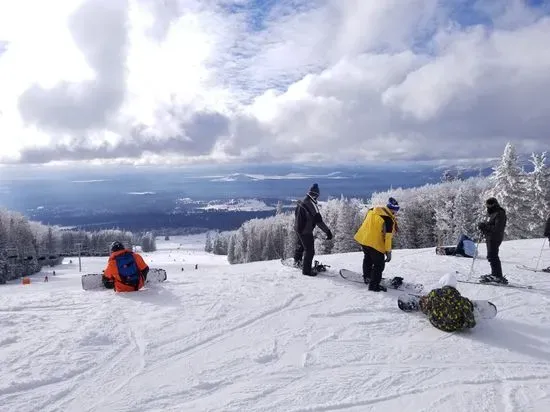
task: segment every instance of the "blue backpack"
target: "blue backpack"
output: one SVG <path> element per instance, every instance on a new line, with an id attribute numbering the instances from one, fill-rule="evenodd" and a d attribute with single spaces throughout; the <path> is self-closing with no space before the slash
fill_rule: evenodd
<path id="1" fill-rule="evenodd" d="M 140 272 L 138 268 L 135 260 L 133 254 L 128 252 L 117 256 L 116 255 L 115 260 L 117 265 L 119 277 L 124 284 L 137 287 L 139 283 L 140 276 Z"/>

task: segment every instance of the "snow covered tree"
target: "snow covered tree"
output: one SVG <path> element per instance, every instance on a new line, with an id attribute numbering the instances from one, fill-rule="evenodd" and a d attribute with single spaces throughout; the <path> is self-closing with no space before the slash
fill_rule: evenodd
<path id="1" fill-rule="evenodd" d="M 208 253 L 212 253 L 213 249 L 212 238 L 210 230 L 209 232 L 207 232 L 206 236 L 205 251 Z"/>
<path id="2" fill-rule="evenodd" d="M 507 223 L 505 233 L 507 239 L 518 239 L 527 238 L 529 233 L 529 219 L 530 217 L 528 195 L 526 185 L 525 175 L 519 165 L 518 158 L 514 147 L 510 142 L 506 146 L 500 162 L 494 169 L 491 179 L 493 183 L 493 188 L 489 191 L 489 195 L 495 197 L 506 211 L 507 215 Z"/>
<path id="3" fill-rule="evenodd" d="M 338 207 L 337 212 L 335 226 L 331 229 L 334 234 L 332 253 L 344 253 L 362 250 L 360 246 L 354 239 L 355 232 L 356 232 L 362 221 L 359 216 L 359 212 L 361 208 L 362 204 L 358 199 L 351 199 L 351 200 L 342 197 L 338 203 Z"/>
<path id="4" fill-rule="evenodd" d="M 527 177 L 528 196 L 531 210 L 531 220 L 529 223 L 530 237 L 541 237 L 544 230 L 544 225 L 546 220 L 550 214 L 550 170 L 546 164 L 546 152 L 539 154 L 533 153 L 530 160 L 533 165 L 533 171 Z"/>
<path id="5" fill-rule="evenodd" d="M 142 249 L 143 252 L 152 252 L 156 250 L 156 239 L 152 232 L 147 232 L 141 236 L 141 240 L 140 242 Z"/>
<path id="6" fill-rule="evenodd" d="M 448 245 L 455 242 L 455 212 L 456 208 L 454 202 L 456 187 L 456 185 L 447 184 L 443 184 L 435 188 L 437 195 L 434 204 L 434 208 L 435 226 L 437 242 L 438 245 Z M 449 180 L 446 182 L 452 182 L 455 180 Z"/>

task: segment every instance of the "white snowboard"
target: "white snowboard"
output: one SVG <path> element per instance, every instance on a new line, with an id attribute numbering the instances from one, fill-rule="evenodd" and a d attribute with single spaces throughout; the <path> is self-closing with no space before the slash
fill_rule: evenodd
<path id="1" fill-rule="evenodd" d="M 105 288 L 102 282 L 102 274 L 92 273 L 94 274 L 88 274 L 82 275 L 81 280 L 83 290 L 104 289 Z M 150 268 L 147 277 L 146 285 L 151 284 L 163 282 L 167 279 L 167 275 L 165 269 L 155 268 Z"/>

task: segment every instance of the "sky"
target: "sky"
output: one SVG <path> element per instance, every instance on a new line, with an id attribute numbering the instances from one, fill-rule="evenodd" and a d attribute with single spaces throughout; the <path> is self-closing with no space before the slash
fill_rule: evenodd
<path id="1" fill-rule="evenodd" d="M 339 162 L 460 161 L 500 156 L 507 141 L 513 142 L 519 153 L 548 150 L 550 143 L 550 0 L 198 0 L 0 0 L 0 164 L 107 164 L 166 165 L 232 163 L 324 163 Z"/>

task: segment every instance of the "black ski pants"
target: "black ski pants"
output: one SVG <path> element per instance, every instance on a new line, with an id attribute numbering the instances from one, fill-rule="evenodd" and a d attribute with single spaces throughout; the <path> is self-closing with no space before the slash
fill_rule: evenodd
<path id="1" fill-rule="evenodd" d="M 499 248 L 502 242 L 497 242 L 487 239 L 486 243 L 487 249 L 487 260 L 489 261 L 491 268 L 491 275 L 498 277 L 503 277 L 501 262 L 499 258 Z"/>
<path id="2" fill-rule="evenodd" d="M 369 289 L 375 289 L 379 286 L 382 279 L 382 274 L 385 268 L 385 255 L 382 253 L 371 247 L 365 246 L 361 246 L 364 254 L 363 265 L 363 276 L 369 279 Z"/>
<path id="3" fill-rule="evenodd" d="M 313 234 L 297 234 L 296 249 L 295 248 L 294 261 L 302 261 L 302 273 L 309 276 L 311 275 L 312 267 L 312 263 L 315 252 L 314 247 L 314 238 Z"/>

